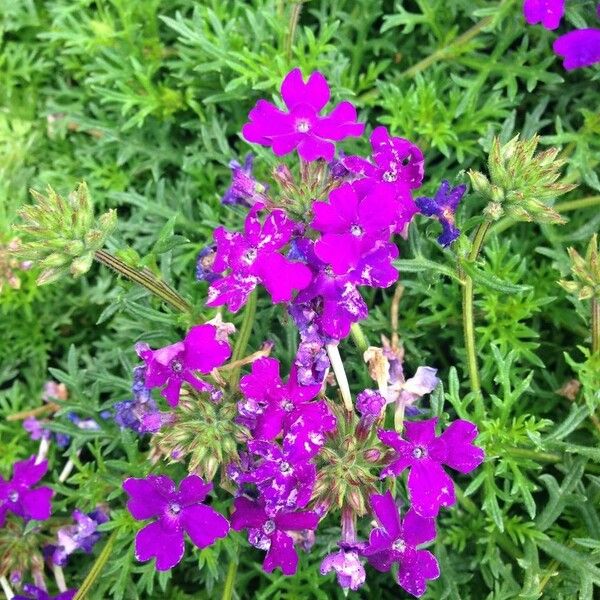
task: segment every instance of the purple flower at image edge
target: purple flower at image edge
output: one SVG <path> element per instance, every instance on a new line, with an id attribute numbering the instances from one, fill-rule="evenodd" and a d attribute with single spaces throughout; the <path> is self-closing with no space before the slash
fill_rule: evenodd
<path id="1" fill-rule="evenodd" d="M 56 595 L 51 595 L 46 591 L 31 584 L 25 584 L 23 587 L 23 592 L 27 595 L 18 594 L 13 597 L 13 600 L 72 600 L 78 590 L 75 589 L 67 590 Z"/>
<path id="2" fill-rule="evenodd" d="M 123 488 L 129 496 L 126 508 L 136 520 L 156 519 L 144 527 L 137 533 L 135 541 L 135 554 L 137 559 L 141 561 L 156 559 L 156 570 L 163 571 L 171 569 L 181 561 L 185 551 L 184 533 L 187 533 L 194 545 L 201 549 L 211 545 L 219 538 L 225 537 L 229 530 L 229 523 L 222 515 L 203 502 L 212 488 L 212 483 L 205 483 L 199 476 L 191 475 L 183 479 L 177 489 L 171 479 L 163 475 L 150 475 L 145 478 L 130 478 L 124 481 Z"/>
<path id="3" fill-rule="evenodd" d="M 563 66 L 568 71 L 580 68 L 591 66 L 600 62 L 600 29 L 582 29 L 569 32 L 557 38 L 553 44 L 553 49 L 555 53 L 563 57 Z"/>
<path id="4" fill-rule="evenodd" d="M 412 508 L 419 515 L 425 517 L 436 517 L 440 508 L 453 505 L 456 501 L 454 483 L 444 470 L 443 464 L 462 473 L 469 473 L 484 461 L 484 451 L 472 443 L 478 434 L 476 426 L 469 421 L 457 420 L 450 424 L 441 436 L 436 437 L 435 430 L 438 419 L 434 418 L 424 421 L 411 421 L 405 423 L 405 439 L 396 431 L 379 430 L 378 437 L 384 444 L 393 448 L 397 452 L 391 463 L 382 470 L 381 477 L 398 476 L 406 469 L 410 468 L 407 484 Z"/>
<path id="5" fill-rule="evenodd" d="M 553 30 L 558 28 L 565 12 L 565 0 L 525 0 L 523 4 L 523 12 L 526 22 L 531 25 L 541 23 L 543 27 L 549 30 Z"/>

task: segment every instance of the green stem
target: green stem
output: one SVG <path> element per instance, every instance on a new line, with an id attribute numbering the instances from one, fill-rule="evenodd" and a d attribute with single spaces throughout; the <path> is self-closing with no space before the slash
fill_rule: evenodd
<path id="1" fill-rule="evenodd" d="M 117 535 L 117 531 L 115 530 L 108 539 L 103 549 L 93 564 L 91 569 L 75 595 L 74 600 L 84 600 L 88 595 L 93 585 L 101 573 L 113 550 Z"/>
<path id="2" fill-rule="evenodd" d="M 292 8 L 289 24 L 288 31 L 288 36 L 286 41 L 286 45 L 285 52 L 288 60 L 291 58 L 293 43 L 296 33 L 300 15 L 302 8 L 303 1 L 299 1 L 301 2 L 296 2 Z"/>
<path id="3" fill-rule="evenodd" d="M 482 412 L 483 406 L 481 400 L 481 387 L 478 369 L 477 353 L 475 340 L 473 299 L 474 295 L 473 281 L 471 277 L 463 272 L 462 275 L 463 284 L 462 293 L 463 327 L 465 347 L 467 358 L 467 366 L 471 388 L 476 394 L 478 398 L 478 411 Z M 491 222 L 487 220 L 480 224 L 474 237 L 471 249 L 467 258 L 468 262 L 474 262 L 477 258 L 481 250 L 486 235 L 490 227 Z"/>
<path id="4" fill-rule="evenodd" d="M 159 279 L 149 269 L 137 269 L 127 264 L 105 250 L 99 250 L 95 252 L 94 258 L 120 275 L 121 275 L 143 287 L 176 309 L 184 313 L 188 313 L 192 311 L 192 306 L 181 296 L 165 282 Z"/>
<path id="5" fill-rule="evenodd" d="M 254 323 L 256 313 L 257 301 L 257 294 L 255 290 L 249 295 L 244 311 L 244 316 L 232 357 L 232 362 L 240 361 L 245 354 L 247 347 Z M 229 381 L 232 388 L 236 389 L 238 385 L 241 371 L 241 364 L 232 370 Z"/>
<path id="6" fill-rule="evenodd" d="M 592 346 L 592 353 L 595 354 L 600 352 L 600 303 L 599 299 L 594 297 L 591 302 L 591 311 L 592 315 L 591 320 Z"/>
<path id="7" fill-rule="evenodd" d="M 369 345 L 368 339 L 366 337 L 364 332 L 358 323 L 353 323 L 351 327 L 351 335 L 354 342 L 359 351 L 363 353 L 368 349 Z"/>
<path id="8" fill-rule="evenodd" d="M 229 564 L 224 587 L 222 598 L 222 600 L 232 600 L 235 587 L 235 580 L 237 572 L 238 563 L 234 560 L 231 560 Z"/>

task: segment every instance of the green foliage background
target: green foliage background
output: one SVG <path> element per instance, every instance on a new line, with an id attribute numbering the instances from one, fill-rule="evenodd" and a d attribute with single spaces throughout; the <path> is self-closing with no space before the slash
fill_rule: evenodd
<path id="1" fill-rule="evenodd" d="M 483 169 L 493 135 L 542 135 L 542 145 L 558 145 L 569 158 L 566 180 L 581 184 L 562 201 L 599 195 L 600 109 L 598 67 L 566 73 L 550 49 L 556 33 L 524 25 L 519 1 L 452 0 L 312 0 L 301 4 L 280 0 L 227 1 L 155 0 L 0 0 L 0 239 L 10 239 L 10 225 L 32 186 L 40 191 L 48 184 L 65 193 L 85 178 L 100 212 L 110 206 L 119 209 L 119 228 L 109 247 L 138 253 L 202 311 L 206 288 L 194 280 L 195 257 L 218 223 L 238 227 L 243 213 L 221 206 L 218 200 L 228 185 L 228 162 L 250 150 L 238 134 L 255 99 L 275 94 L 283 75 L 297 64 L 306 73 L 319 68 L 332 84 L 334 100 L 352 99 L 370 130 L 380 122 L 425 150 L 427 170 L 423 193 L 433 192 L 442 177 L 460 182 L 467 168 Z M 472 477 L 460 480 L 460 503 L 441 517 L 435 550 L 442 567 L 442 577 L 431 584 L 426 599 L 592 599 L 600 580 L 600 434 L 590 418 L 599 405 L 600 369 L 581 349 L 589 345 L 588 305 L 570 299 L 555 281 L 568 272 L 566 245 L 581 247 L 600 226 L 598 205 L 564 213 L 571 220 L 564 226 L 513 225 L 490 236 L 476 280 L 476 324 L 487 412 L 479 424 L 488 460 Z M 34 272 L 24 272 L 22 290 L 5 289 L 0 296 L 0 415 L 39 406 L 42 384 L 50 376 L 66 382 L 71 393 L 68 409 L 92 416 L 128 395 L 134 343 L 142 338 L 154 346 L 173 342 L 184 331 L 178 316 L 97 265 L 86 279 L 36 288 Z M 229 562 L 239 560 L 235 588 L 238 598 L 342 598 L 332 578 L 318 575 L 319 560 L 335 542 L 334 522 L 325 525 L 312 552 L 303 556 L 297 577 L 263 574 L 260 555 L 237 536 L 208 550 L 191 552 L 173 572 L 157 576 L 152 565 L 134 562 L 132 543 L 136 525 L 123 509 L 122 478 L 147 473 L 146 443 L 104 421 L 99 433 L 76 431 L 63 416 L 54 426 L 75 437 L 67 456 L 84 447 L 67 484 L 55 483 L 66 457 L 55 449 L 51 452 L 56 513 L 65 516 L 76 506 L 87 511 L 100 501 L 110 500 L 116 540 L 102 577 L 94 585 L 89 598 L 215 598 L 221 595 Z M 435 412 L 474 418 L 464 367 L 459 285 L 450 278 L 452 255 L 436 247 L 437 225 L 418 218 L 407 241 L 401 243 L 401 278 L 400 333 L 406 349 L 408 374 L 421 364 L 438 367 L 446 389 L 431 400 Z M 295 350 L 295 334 L 280 307 L 271 307 L 263 296 L 249 346 L 253 351 L 267 338 L 277 341 L 275 355 L 289 364 Z M 0 422 L 0 472 L 8 476 L 12 462 L 37 450 L 17 422 Z M 372 344 L 389 331 L 390 290 L 369 295 L 372 312 L 364 328 Z M 392 578 L 369 570 L 368 584 L 351 598 L 403 598 Z M 597 27 L 593 1 L 568 0 L 566 28 Z M 358 351 L 349 342 L 341 348 L 356 390 L 371 385 Z M 65 570 L 70 585 L 80 585 L 94 559 L 83 556 Z M 584 385 L 573 403 L 555 392 L 573 377 Z M 470 195 L 459 211 L 461 222 L 481 211 L 482 203 Z M 267 150 L 257 149 L 263 180 L 274 163 Z M 344 144 L 347 152 L 369 152 L 367 139 Z M 178 233 L 172 244 L 154 244 L 162 233 L 163 240 Z M 167 469 L 176 478 L 185 472 L 182 466 Z"/>

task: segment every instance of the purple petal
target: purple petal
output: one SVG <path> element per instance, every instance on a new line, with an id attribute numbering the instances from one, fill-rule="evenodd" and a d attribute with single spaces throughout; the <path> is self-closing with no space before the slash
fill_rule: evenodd
<path id="1" fill-rule="evenodd" d="M 212 283 L 208 290 L 206 306 L 213 307 L 227 304 L 229 310 L 234 313 L 238 311 L 246 302 L 250 293 L 256 288 L 257 280 L 255 276 L 244 276 L 232 274 L 220 279 Z"/>
<path id="2" fill-rule="evenodd" d="M 569 71 L 575 69 L 593 65 L 600 62 L 600 29 L 581 29 L 571 31 L 559 37 L 554 41 L 553 48 L 554 52 L 559 55 L 564 57 L 563 64 L 564 68 Z"/>
<path id="3" fill-rule="evenodd" d="M 36 464 L 36 457 L 33 456 L 28 459 L 15 462 L 13 469 L 13 476 L 12 480 L 14 484 L 20 484 L 29 487 L 40 481 L 46 473 L 48 468 L 48 460 L 43 460 Z"/>
<path id="4" fill-rule="evenodd" d="M 144 561 L 156 558 L 156 570 L 163 571 L 171 569 L 181 561 L 184 553 L 184 536 L 183 531 L 179 529 L 167 530 L 161 526 L 159 522 L 153 522 L 141 529 L 136 536 L 135 543 L 135 555 L 137 560 Z"/>
<path id="5" fill-rule="evenodd" d="M 454 484 L 452 480 L 438 463 L 428 459 L 422 459 L 413 463 L 407 482 L 412 507 L 421 517 L 436 517 L 441 506 L 447 507 L 452 505 L 456 502 Z"/>
<path id="6" fill-rule="evenodd" d="M 377 435 L 382 443 L 396 450 L 400 455 L 409 454 L 412 452 L 413 444 L 403 439 L 399 432 L 390 430 L 378 430 Z"/>
<path id="7" fill-rule="evenodd" d="M 400 536 L 401 530 L 401 524 L 397 506 L 394 498 L 389 490 L 383 495 L 374 494 L 370 496 L 370 503 L 376 517 L 391 539 L 396 539 Z"/>
<path id="8" fill-rule="evenodd" d="M 49 518 L 51 514 L 51 499 L 54 491 L 47 487 L 41 487 L 36 489 L 28 490 L 21 492 L 21 501 L 23 509 L 27 518 L 38 520 L 45 520 Z"/>
<path id="9" fill-rule="evenodd" d="M 165 388 L 161 391 L 161 395 L 166 399 L 168 404 L 172 407 L 178 406 L 182 384 L 182 379 L 173 375 L 169 379 Z"/>
<path id="10" fill-rule="evenodd" d="M 435 519 L 431 518 L 426 518 L 418 515 L 414 510 L 410 509 L 405 515 L 402 526 L 402 539 L 412 546 L 417 546 L 435 539 L 436 535 Z"/>
<path id="11" fill-rule="evenodd" d="M 282 83 L 281 90 L 282 97 L 286 105 L 291 112 L 297 105 L 307 103 L 311 105 L 316 112 L 320 111 L 328 103 L 330 96 L 330 92 L 329 87 L 325 78 L 320 72 L 316 71 L 311 74 L 306 83 L 303 82 L 302 74 L 300 68 L 295 68 L 287 74 Z"/>
<path id="12" fill-rule="evenodd" d="M 364 550 L 364 554 L 367 556 L 384 553 L 389 554 L 393 543 L 395 540 L 388 535 L 384 529 L 378 528 L 374 528 L 370 533 L 368 546 Z M 383 569 L 383 570 L 387 570 L 389 566 Z"/>
<path id="13" fill-rule="evenodd" d="M 276 253 L 264 256 L 257 260 L 257 272 L 261 278 L 263 284 L 271 296 L 273 303 L 286 302 L 291 300 L 294 291 L 303 289 L 308 286 L 312 278 L 312 274 L 309 268 L 304 264 L 297 262 L 293 262 Z"/>
<path id="14" fill-rule="evenodd" d="M 450 467 L 462 473 L 468 473 L 476 468 L 483 462 L 485 455 L 482 449 L 472 444 L 472 441 L 477 437 L 478 433 L 477 427 L 471 422 L 464 420 L 458 420 L 451 423 L 438 440 L 445 445 L 446 455 L 443 462 Z M 431 447 L 432 454 L 435 449 L 435 442 Z"/>
<path id="15" fill-rule="evenodd" d="M 548 30 L 553 30 L 558 28 L 565 11 L 565 0 L 525 0 L 523 4 L 523 13 L 528 24 L 532 25 L 540 23 Z"/>
<path id="16" fill-rule="evenodd" d="M 231 348 L 227 342 L 217 340 L 217 330 L 215 326 L 207 324 L 192 327 L 189 331 L 184 340 L 185 350 L 185 366 L 191 369 L 198 370 L 205 374 L 222 365 L 231 356 Z"/>
<path id="17" fill-rule="evenodd" d="M 136 520 L 143 520 L 158 516 L 162 513 L 165 506 L 175 495 L 175 484 L 171 479 L 163 475 L 149 475 L 146 479 L 134 478 L 129 478 L 124 481 L 122 486 L 124 490 L 130 497 L 127 503 L 127 509 Z"/>
<path id="18" fill-rule="evenodd" d="M 181 522 L 185 530 L 194 544 L 199 548 L 204 548 L 213 544 L 217 538 L 223 538 L 227 536 L 229 529 L 229 523 L 222 515 L 210 507 L 198 504 L 184 508 L 181 514 Z"/>
<path id="19" fill-rule="evenodd" d="M 257 528 L 262 526 L 268 519 L 262 506 L 255 502 L 243 497 L 239 497 L 234 500 L 234 511 L 231 517 L 231 526 L 234 530 L 238 531 L 245 528 Z"/>
<path id="20" fill-rule="evenodd" d="M 409 421 L 405 423 L 406 439 L 414 445 L 427 446 L 435 439 L 435 429 L 438 419 L 437 417 L 423 421 Z"/>
<path id="21" fill-rule="evenodd" d="M 437 579 L 440 573 L 438 564 L 433 554 L 427 551 L 417 551 L 412 554 L 408 560 L 401 561 L 398 573 L 398 584 L 405 590 L 414 596 L 419 597 L 425 593 L 426 589 L 426 583 L 428 579 Z"/>
<path id="22" fill-rule="evenodd" d="M 196 475 L 189 475 L 181 481 L 179 486 L 178 497 L 181 504 L 186 505 L 201 502 L 205 499 L 208 493 L 212 490 L 213 486 L 211 482 L 205 483 L 203 479 Z"/>
<path id="23" fill-rule="evenodd" d="M 274 520 L 278 529 L 286 531 L 299 531 L 305 529 L 314 529 L 318 526 L 319 519 L 316 513 L 309 511 L 297 511 L 292 513 L 280 513 L 275 516 Z"/>
<path id="24" fill-rule="evenodd" d="M 267 554 L 263 563 L 263 569 L 270 574 L 276 567 L 280 567 L 284 575 L 292 575 L 296 573 L 298 561 L 298 557 L 294 547 L 293 541 L 291 537 L 280 531 L 276 531 L 271 538 L 271 544 Z"/>

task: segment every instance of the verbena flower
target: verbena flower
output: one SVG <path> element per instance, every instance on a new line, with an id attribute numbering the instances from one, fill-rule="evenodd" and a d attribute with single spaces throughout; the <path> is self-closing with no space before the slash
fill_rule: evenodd
<path id="1" fill-rule="evenodd" d="M 124 481 L 123 488 L 130 497 L 127 503 L 127 509 L 136 520 L 156 519 L 137 532 L 135 543 L 135 553 L 138 560 L 143 561 L 156 558 L 156 568 L 160 571 L 169 570 L 180 562 L 184 553 L 184 533 L 187 533 L 193 544 L 202 549 L 213 544 L 217 538 L 223 538 L 228 534 L 229 524 L 221 514 L 202 503 L 213 486 L 194 474 L 183 479 L 177 489 L 171 479 L 163 475 L 150 475 L 145 478 L 129 478 Z"/>
<path id="2" fill-rule="evenodd" d="M 392 462 L 382 470 L 381 477 L 398 476 L 406 469 L 410 468 L 407 484 L 412 507 L 419 516 L 426 517 L 436 517 L 441 506 L 448 507 L 456 502 L 454 484 L 443 468 L 443 464 L 462 473 L 469 473 L 484 461 L 484 451 L 472 444 L 478 433 L 476 426 L 469 421 L 459 420 L 452 422 L 440 437 L 436 437 L 435 430 L 438 419 L 433 418 L 422 422 L 406 422 L 405 427 L 405 440 L 399 432 L 382 430 L 378 432 L 379 439 L 385 444 L 393 448 L 397 452 Z"/>
<path id="3" fill-rule="evenodd" d="M 548 30 L 553 30 L 558 28 L 565 12 L 565 0 L 525 0 L 523 4 L 523 13 L 528 24 L 533 25 L 540 23 Z"/>
<path id="4" fill-rule="evenodd" d="M 213 269 L 214 262 L 216 255 L 216 246 L 210 245 L 212 246 L 207 246 L 201 249 L 197 257 L 196 268 L 196 279 L 199 281 L 206 281 L 210 284 L 220 278 L 219 274 L 214 272 Z"/>
<path id="5" fill-rule="evenodd" d="M 281 94 L 288 112 L 282 111 L 266 100 L 259 100 L 249 114 L 250 122 L 243 126 L 242 134 L 247 141 L 271 147 L 276 156 L 282 156 L 296 149 L 300 157 L 308 162 L 321 158 L 331 162 L 335 152 L 335 143 L 349 136 L 361 136 L 364 130 L 364 124 L 357 122 L 356 110 L 350 102 L 345 101 L 338 104 L 328 116 L 320 116 L 321 112 L 330 99 L 330 89 L 323 75 L 318 72 L 313 72 L 305 83 L 299 68 L 295 68 L 285 76 L 281 88 Z"/>
<path id="6" fill-rule="evenodd" d="M 76 509 L 72 514 L 75 524 L 62 527 L 57 530 L 57 543 L 52 546 L 52 551 L 51 558 L 53 563 L 60 566 L 66 566 L 69 556 L 79 549 L 87 553 L 91 552 L 95 544 L 100 538 L 100 532 L 96 531 L 99 525 L 108 521 L 108 517 L 102 508 L 96 510 L 86 514 Z"/>
<path id="7" fill-rule="evenodd" d="M 245 158 L 243 165 L 233 159 L 229 164 L 232 174 L 232 181 L 230 186 L 220 201 L 225 205 L 238 204 L 248 206 L 252 206 L 258 202 L 264 203 L 268 200 L 265 194 L 268 189 L 268 185 L 258 182 L 252 175 L 254 156 L 249 153 Z"/>
<path id="8" fill-rule="evenodd" d="M 378 570 L 384 572 L 389 570 L 393 564 L 398 563 L 397 583 L 407 592 L 418 597 L 425 593 L 427 580 L 438 579 L 440 572 L 436 558 L 430 551 L 416 549 L 420 545 L 436 538 L 435 519 L 421 517 L 413 510 L 409 510 L 402 521 L 391 491 L 381 495 L 375 494 L 370 497 L 371 506 L 379 524 L 370 534 L 368 547 L 363 551 L 370 564 Z"/>
<path id="9" fill-rule="evenodd" d="M 361 416 L 358 427 L 357 433 L 360 437 L 362 431 L 365 435 L 371 427 L 378 421 L 381 416 L 386 405 L 386 400 L 378 391 L 367 389 L 357 395 L 355 405 L 358 412 Z"/>
<path id="10" fill-rule="evenodd" d="M 55 595 L 50 595 L 47 591 L 32 584 L 25 584 L 23 587 L 24 594 L 18 594 L 13 597 L 13 600 L 72 600 L 78 590 L 75 589 L 68 590 Z"/>
<path id="11" fill-rule="evenodd" d="M 438 243 L 445 247 L 451 244 L 460 235 L 460 231 L 455 224 L 455 213 L 458 206 L 467 189 L 465 185 L 460 185 L 453 188 L 448 181 L 444 179 L 433 197 L 420 197 L 415 200 L 420 212 L 427 216 L 437 218 L 442 226 L 442 233 L 438 238 Z"/>
<path id="12" fill-rule="evenodd" d="M 208 293 L 207 306 L 218 306 L 226 304 L 231 312 L 236 312 L 244 305 L 249 295 L 259 282 L 268 290 L 274 303 L 290 301 L 294 290 L 301 289 L 307 286 L 311 277 L 310 270 L 304 265 L 290 260 L 278 253 L 291 239 L 296 224 L 281 210 L 275 210 L 267 216 L 262 226 L 257 215 L 263 205 L 255 205 L 246 218 L 244 232 L 231 232 L 222 227 L 215 230 L 214 237 L 217 247 L 217 253 L 213 267 L 214 273 L 221 273 L 228 270 L 228 274 L 211 284 Z"/>
<path id="13" fill-rule="evenodd" d="M 424 174 L 424 157 L 422 152 L 415 144 L 403 138 L 390 136 L 386 128 L 379 125 L 372 133 L 370 139 L 372 150 L 372 162 L 358 156 L 349 156 L 344 159 L 344 166 L 355 175 L 365 179 L 370 185 L 380 190 L 387 188 L 394 196 L 397 204 L 396 216 L 394 224 L 396 232 L 403 233 L 407 225 L 417 210 L 411 196 L 411 190 L 417 188 L 421 185 Z"/>
<path id="14" fill-rule="evenodd" d="M 32 456 L 28 459 L 16 462 L 13 467 L 13 478 L 7 481 L 0 477 L 0 527 L 4 524 L 6 515 L 9 511 L 27 520 L 44 520 L 49 518 L 51 513 L 51 499 L 54 491 L 47 487 L 32 487 L 39 482 L 48 470 L 48 464 L 45 459 L 36 464 L 36 457 Z"/>
<path id="15" fill-rule="evenodd" d="M 290 511 L 282 510 L 271 516 L 260 503 L 252 501 L 244 497 L 239 497 L 234 500 L 234 511 L 231 517 L 231 527 L 236 530 L 248 529 L 248 539 L 250 544 L 257 548 L 268 551 L 263 563 L 263 569 L 267 572 L 272 572 L 276 567 L 280 567 L 284 575 L 292 575 L 297 571 L 298 558 L 290 532 L 296 532 L 316 529 L 319 519 L 315 512 L 307 511 Z"/>
<path id="16" fill-rule="evenodd" d="M 325 263 L 330 264 L 335 274 L 344 274 L 352 267 L 356 267 L 362 257 L 375 243 L 389 240 L 391 228 L 395 220 L 397 208 L 393 191 L 377 188 L 370 190 L 360 183 L 361 182 L 343 184 L 330 193 L 328 202 L 314 202 L 312 206 L 314 216 L 311 226 L 322 234 L 315 246 L 315 254 Z"/>
<path id="17" fill-rule="evenodd" d="M 364 548 L 365 544 L 349 544 L 341 542 L 341 550 L 328 554 L 321 563 L 320 568 L 321 574 L 325 575 L 333 570 L 336 574 L 338 584 L 345 592 L 349 589 L 355 591 L 359 589 L 364 583 L 366 578 L 366 573 L 360 558 L 360 554 Z"/>
<path id="18" fill-rule="evenodd" d="M 159 349 L 153 350 L 145 343 L 137 343 L 136 348 L 137 353 L 146 364 L 145 379 L 145 385 L 149 388 L 165 386 L 161 393 L 166 399 L 170 406 L 177 406 L 179 399 L 180 390 L 184 382 L 189 384 L 199 392 L 210 391 L 212 386 L 195 376 L 193 372 L 198 371 L 206 375 L 213 369 L 222 365 L 231 356 L 231 349 L 228 342 L 218 339 L 218 332 L 216 326 L 209 324 L 193 326 L 187 334 L 184 340 Z"/>
<path id="19" fill-rule="evenodd" d="M 600 29 L 594 29 L 590 28 L 571 31 L 557 38 L 553 44 L 553 49 L 555 53 L 563 57 L 563 65 L 566 70 L 570 71 L 579 68 L 590 66 L 600 62 Z"/>

